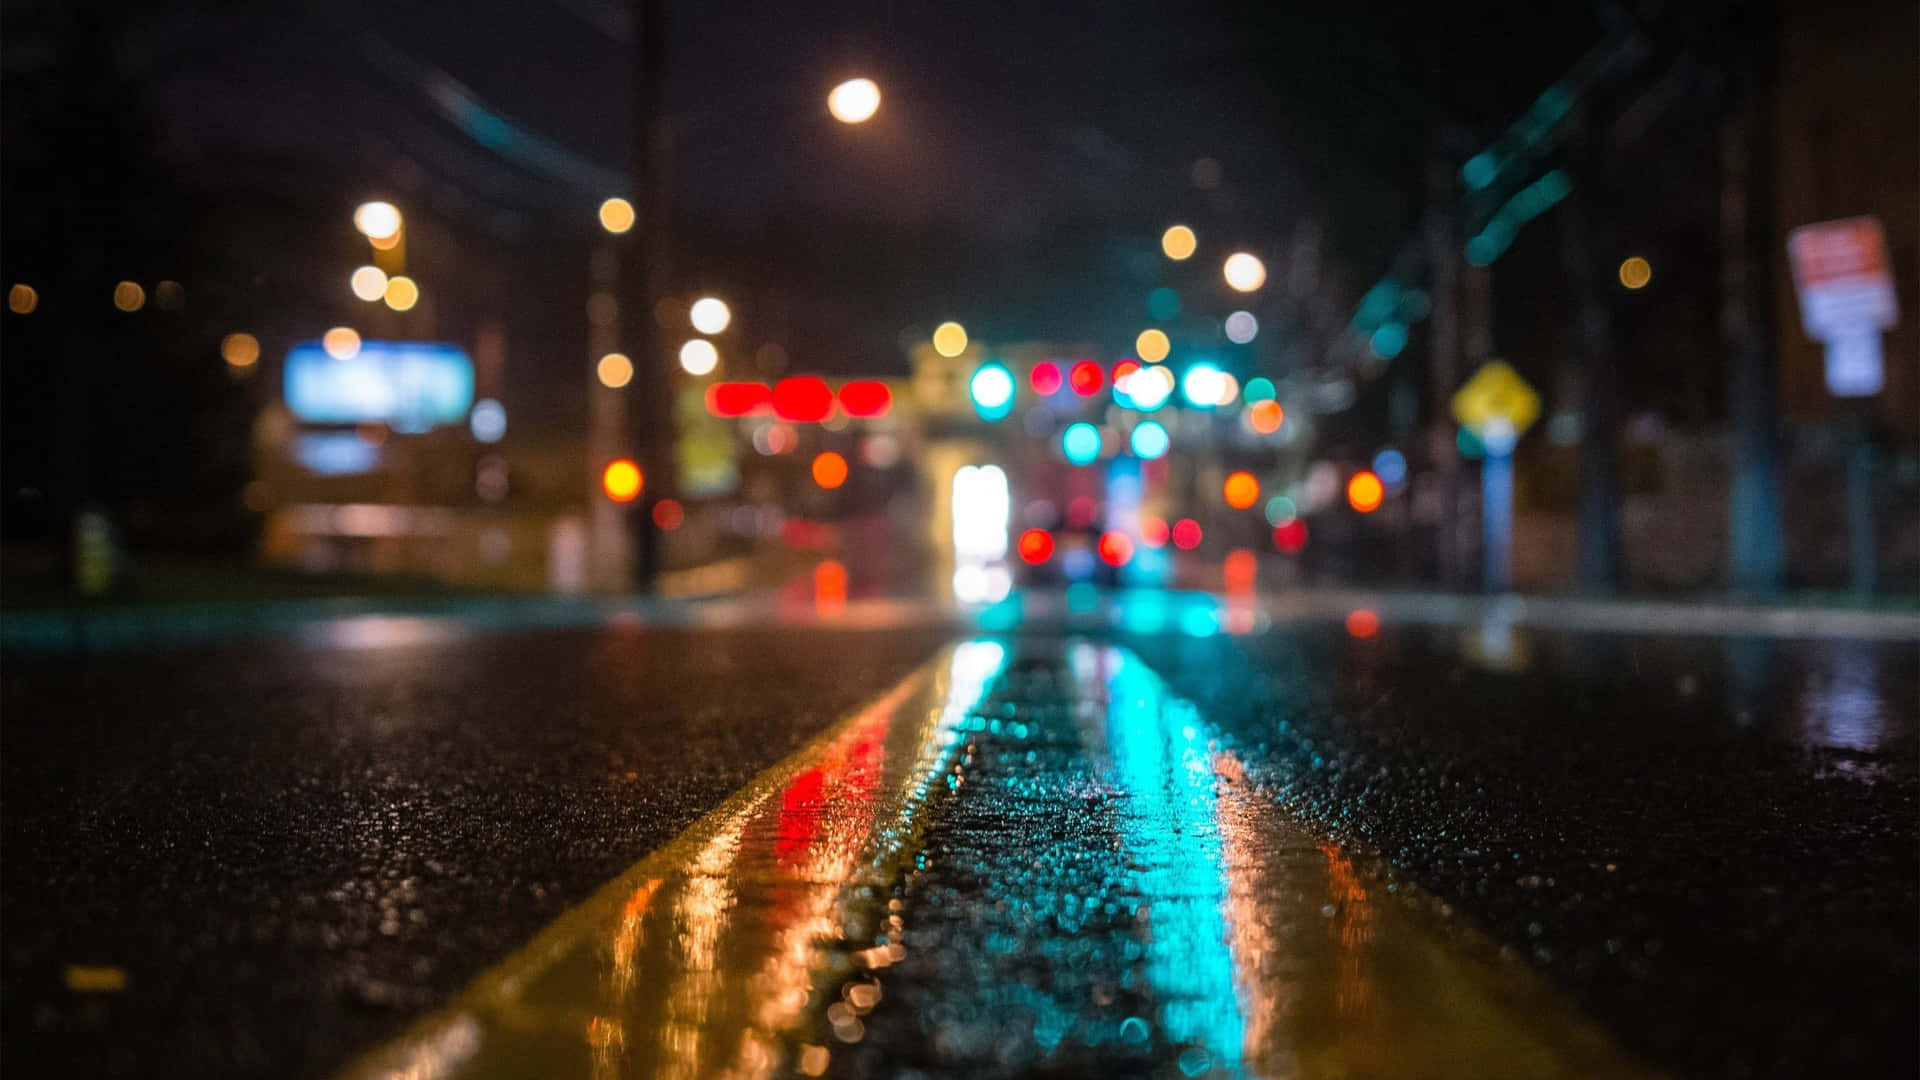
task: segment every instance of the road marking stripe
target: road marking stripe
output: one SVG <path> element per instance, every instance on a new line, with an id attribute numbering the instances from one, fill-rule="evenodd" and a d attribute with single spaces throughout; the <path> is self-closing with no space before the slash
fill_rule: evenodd
<path id="1" fill-rule="evenodd" d="M 1150 1016 L 1111 1022 L 1115 1033 L 1216 1068 L 1320 1075 L 1406 1070 L 1434 1075 L 1648 1075 L 1523 964 L 1497 961 L 1484 937 L 1431 914 L 1435 903 L 1355 869 L 1354 858 L 1290 817 L 1201 716 L 1134 654 L 1085 642 L 1033 644 L 1012 674 L 1006 645 L 975 640 L 952 647 L 866 707 L 838 722 L 553 924 L 404 1035 L 348 1067 L 346 1077 L 420 1080 L 448 1076 L 764 1076 L 789 1069 L 818 1075 L 869 1020 L 897 1046 L 903 1030 L 897 994 L 947 994 L 976 1015 L 1006 986 L 972 937 L 931 938 L 967 964 L 956 976 L 930 979 L 904 944 L 909 919 L 930 927 L 989 897 L 1017 912 L 1046 909 L 1063 882 L 1086 899 L 1126 900 L 1103 939 L 1142 952 Z M 1041 851 L 1007 847 L 1004 793 L 1019 787 L 1030 821 L 1068 820 L 1097 804 L 1113 811 L 1056 832 L 1057 869 L 1044 871 Z M 1019 950 L 1043 948 L 1077 933 L 1021 914 L 1001 934 Z M 1047 1000 L 1068 1029 L 1097 1011 L 1073 984 Z M 918 907 L 970 867 L 986 867 L 982 886 Z M 920 876 L 929 859 L 951 864 L 944 878 Z"/>

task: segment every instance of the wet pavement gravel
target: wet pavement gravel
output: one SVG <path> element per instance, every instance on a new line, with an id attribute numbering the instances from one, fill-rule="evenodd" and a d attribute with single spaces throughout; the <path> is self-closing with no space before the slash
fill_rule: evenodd
<path id="1" fill-rule="evenodd" d="M 487 635 L 415 645 L 320 649 L 287 642 L 159 654 L 4 658 L 0 777 L 5 802 L 0 1069 L 8 1075 L 321 1076 L 390 1035 L 808 738 L 927 659 L 944 633 L 800 631 L 658 631 L 616 626 L 600 630 Z M 64 982 L 68 965 L 123 969 L 128 985 L 121 993 L 72 993 Z"/>
<path id="2" fill-rule="evenodd" d="M 5 802 L 0 1065 L 16 1075 L 321 1075 L 393 1033 L 850 708 L 884 689 L 954 636 L 948 630 L 648 630 L 615 625 L 339 649 L 269 642 L 159 654 L 4 659 L 0 762 Z M 1647 1061 L 1697 1076 L 1914 1074 L 1920 941 L 1920 783 L 1916 777 L 1920 652 L 1912 643 L 1649 637 L 1381 625 L 1303 623 L 1252 636 L 1120 635 L 1237 757 L 1251 791 L 1429 892 L 1542 972 Z M 998 821 L 980 881 L 925 876 L 904 898 L 966 900 L 1085 832 L 1090 822 L 1010 816 Z M 75 993 L 62 981 L 68 965 L 122 968 L 129 982 L 120 993 Z M 1086 802 L 1106 834 L 1126 835 L 1122 806 Z M 962 1045 L 922 1066 L 975 1060 Z M 1044 1067 L 1015 1049 L 1002 1070 Z"/>

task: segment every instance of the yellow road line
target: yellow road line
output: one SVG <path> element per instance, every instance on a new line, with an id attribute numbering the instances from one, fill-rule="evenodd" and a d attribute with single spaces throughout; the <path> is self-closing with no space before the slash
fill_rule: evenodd
<path id="1" fill-rule="evenodd" d="M 909 961 L 901 929 L 916 910 L 898 898 L 925 847 L 931 799 L 995 799 L 975 781 L 984 766 L 1025 780 L 1027 723 L 989 719 L 979 705 L 1007 668 L 1007 649 L 984 640 L 957 645 L 772 768 L 548 928 L 403 1036 L 348 1067 L 345 1077 L 420 1080 L 444 1076 L 749 1077 L 825 1071 L 842 1042 L 857 1042 L 894 965 Z M 1164 1019 L 1154 1038 L 1180 1045 L 1206 1040 L 1219 1066 L 1249 1075 L 1650 1076 L 1524 964 L 1500 959 L 1483 936 L 1434 914 L 1437 903 L 1364 870 L 1253 785 L 1231 750 L 1211 747 L 1203 719 L 1130 652 L 1081 643 L 1066 647 L 1041 682 L 1071 696 L 1072 718 L 1048 730 L 1052 750 L 1071 754 L 1067 767 L 1118 793 L 1119 834 L 1089 836 L 1090 851 L 1112 852 L 1107 890 L 1140 896 L 1148 982 L 1186 1024 Z M 1052 775 L 1030 797 L 1076 801 Z M 1071 1014 L 1087 1005 L 1068 996 L 1057 1004 Z"/>

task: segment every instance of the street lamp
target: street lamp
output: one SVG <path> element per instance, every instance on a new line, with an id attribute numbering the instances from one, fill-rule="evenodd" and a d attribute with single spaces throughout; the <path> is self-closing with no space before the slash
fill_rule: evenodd
<path id="1" fill-rule="evenodd" d="M 370 201 L 359 206 L 354 212 L 353 219 L 356 229 L 370 240 L 377 243 L 395 237 L 402 228 L 402 219 L 399 211 L 390 203 L 383 201 Z"/>
<path id="2" fill-rule="evenodd" d="M 1227 257 L 1223 265 L 1223 275 L 1228 285 L 1238 292 L 1252 292 L 1260 288 L 1266 280 L 1266 268 L 1259 258 L 1247 252 L 1235 252 Z"/>
<path id="3" fill-rule="evenodd" d="M 711 296 L 698 298 L 690 307 L 689 314 L 691 324 L 700 334 L 715 335 L 725 330 L 730 323 L 731 315 L 728 305 L 720 299 Z"/>
<path id="4" fill-rule="evenodd" d="M 605 230 L 616 235 L 628 232 L 636 222 L 636 211 L 628 199 L 613 197 L 603 201 L 599 208 L 598 214 L 600 223 Z"/>
<path id="5" fill-rule="evenodd" d="M 876 114 L 881 102 L 881 91 L 873 80 L 862 77 L 845 81 L 834 87 L 828 97 L 828 107 L 831 114 L 842 123 L 853 125 L 866 122 Z"/>

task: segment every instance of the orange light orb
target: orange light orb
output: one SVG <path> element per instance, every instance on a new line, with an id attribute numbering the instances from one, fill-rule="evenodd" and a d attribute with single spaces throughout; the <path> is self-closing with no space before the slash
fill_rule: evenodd
<path id="1" fill-rule="evenodd" d="M 1361 513 L 1371 513 L 1381 505 L 1384 495 L 1384 487 L 1378 476 L 1371 471 L 1363 470 L 1354 475 L 1348 483 L 1347 492 L 1348 501 L 1355 510 Z"/>
<path id="2" fill-rule="evenodd" d="M 1260 483 L 1250 472 L 1236 471 L 1227 477 L 1223 486 L 1223 496 L 1229 506 L 1236 509 L 1245 509 L 1254 505 L 1260 495 Z"/>
<path id="3" fill-rule="evenodd" d="M 811 471 L 813 479 L 821 488 L 829 490 L 837 489 L 846 482 L 849 472 L 849 467 L 845 458 L 837 452 L 827 451 L 817 455 L 812 462 Z"/>
<path id="4" fill-rule="evenodd" d="M 631 460 L 622 458 L 612 461 L 604 468 L 602 478 L 603 490 L 609 499 L 620 503 L 632 502 L 638 496 L 645 485 L 642 470 Z"/>

